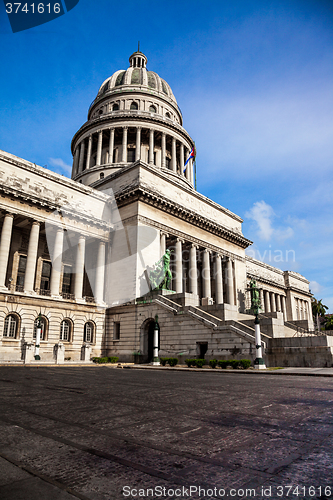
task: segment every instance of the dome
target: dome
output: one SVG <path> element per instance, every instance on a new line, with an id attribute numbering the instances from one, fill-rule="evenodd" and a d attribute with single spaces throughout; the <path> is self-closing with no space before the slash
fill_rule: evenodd
<path id="1" fill-rule="evenodd" d="M 173 101 L 177 105 L 176 99 L 168 83 L 164 80 L 163 80 L 156 72 L 146 70 L 147 58 L 142 52 L 138 51 L 132 54 L 129 59 L 130 67 L 126 70 L 117 70 L 114 74 L 104 81 L 99 90 L 97 95 L 96 100 L 105 95 L 115 92 L 124 91 L 127 86 L 130 89 L 138 88 L 142 91 L 145 91 L 159 95 L 161 97 L 167 97 Z"/>

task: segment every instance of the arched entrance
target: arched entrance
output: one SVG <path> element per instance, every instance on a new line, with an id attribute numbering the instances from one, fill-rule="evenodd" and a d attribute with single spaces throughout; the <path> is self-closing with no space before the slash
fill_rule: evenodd
<path id="1" fill-rule="evenodd" d="M 143 355 L 143 363 L 149 363 L 153 361 L 154 335 L 155 323 L 155 319 L 151 318 L 147 318 L 143 323 L 140 330 L 141 340 L 141 351 Z M 159 348 L 160 346 L 160 336 L 159 338 Z"/>

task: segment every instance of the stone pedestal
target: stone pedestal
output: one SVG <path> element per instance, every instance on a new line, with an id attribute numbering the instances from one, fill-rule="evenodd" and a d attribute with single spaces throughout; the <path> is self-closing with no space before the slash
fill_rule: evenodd
<path id="1" fill-rule="evenodd" d="M 35 360 L 34 355 L 34 343 L 26 343 L 24 344 L 23 359 L 24 363 L 30 363 Z"/>
<path id="2" fill-rule="evenodd" d="M 59 343 L 54 345 L 54 355 L 56 364 L 63 364 L 64 362 L 65 351 L 65 347 L 63 343 Z"/>
<path id="3" fill-rule="evenodd" d="M 84 344 L 81 349 L 81 361 L 88 362 L 90 362 L 92 349 L 91 345 L 87 343 L 88 344 Z"/>

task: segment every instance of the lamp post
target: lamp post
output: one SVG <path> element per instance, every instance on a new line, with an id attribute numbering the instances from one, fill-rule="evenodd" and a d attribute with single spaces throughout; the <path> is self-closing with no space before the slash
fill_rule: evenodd
<path id="1" fill-rule="evenodd" d="M 159 331 L 158 316 L 156 313 L 155 320 L 154 332 L 153 343 L 153 365 L 160 365 L 160 361 L 158 356 L 159 352 Z"/>
<path id="2" fill-rule="evenodd" d="M 41 359 L 39 354 L 40 342 L 42 326 L 41 318 L 41 314 L 39 314 L 37 321 L 36 333 L 35 352 L 34 356 L 35 360 L 39 360 Z"/>
<path id="3" fill-rule="evenodd" d="M 251 301 L 251 309 L 256 317 L 254 322 L 255 326 L 255 330 L 256 358 L 254 362 L 254 369 L 266 369 L 265 363 L 262 357 L 261 334 L 260 329 L 259 310 L 261 309 L 261 305 L 259 291 L 256 285 L 256 281 L 252 279 L 250 283 Z"/>

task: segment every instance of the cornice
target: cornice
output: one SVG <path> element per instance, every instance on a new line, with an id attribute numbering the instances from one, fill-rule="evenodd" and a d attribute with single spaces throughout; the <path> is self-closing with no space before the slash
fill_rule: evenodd
<path id="1" fill-rule="evenodd" d="M 258 275 L 254 273 L 248 272 L 246 269 L 246 276 L 248 279 L 252 279 L 252 278 L 258 281 L 267 285 L 275 288 L 279 288 L 285 291 L 287 290 L 287 286 L 284 284 L 277 283 L 276 281 L 270 280 L 258 274 Z"/>

